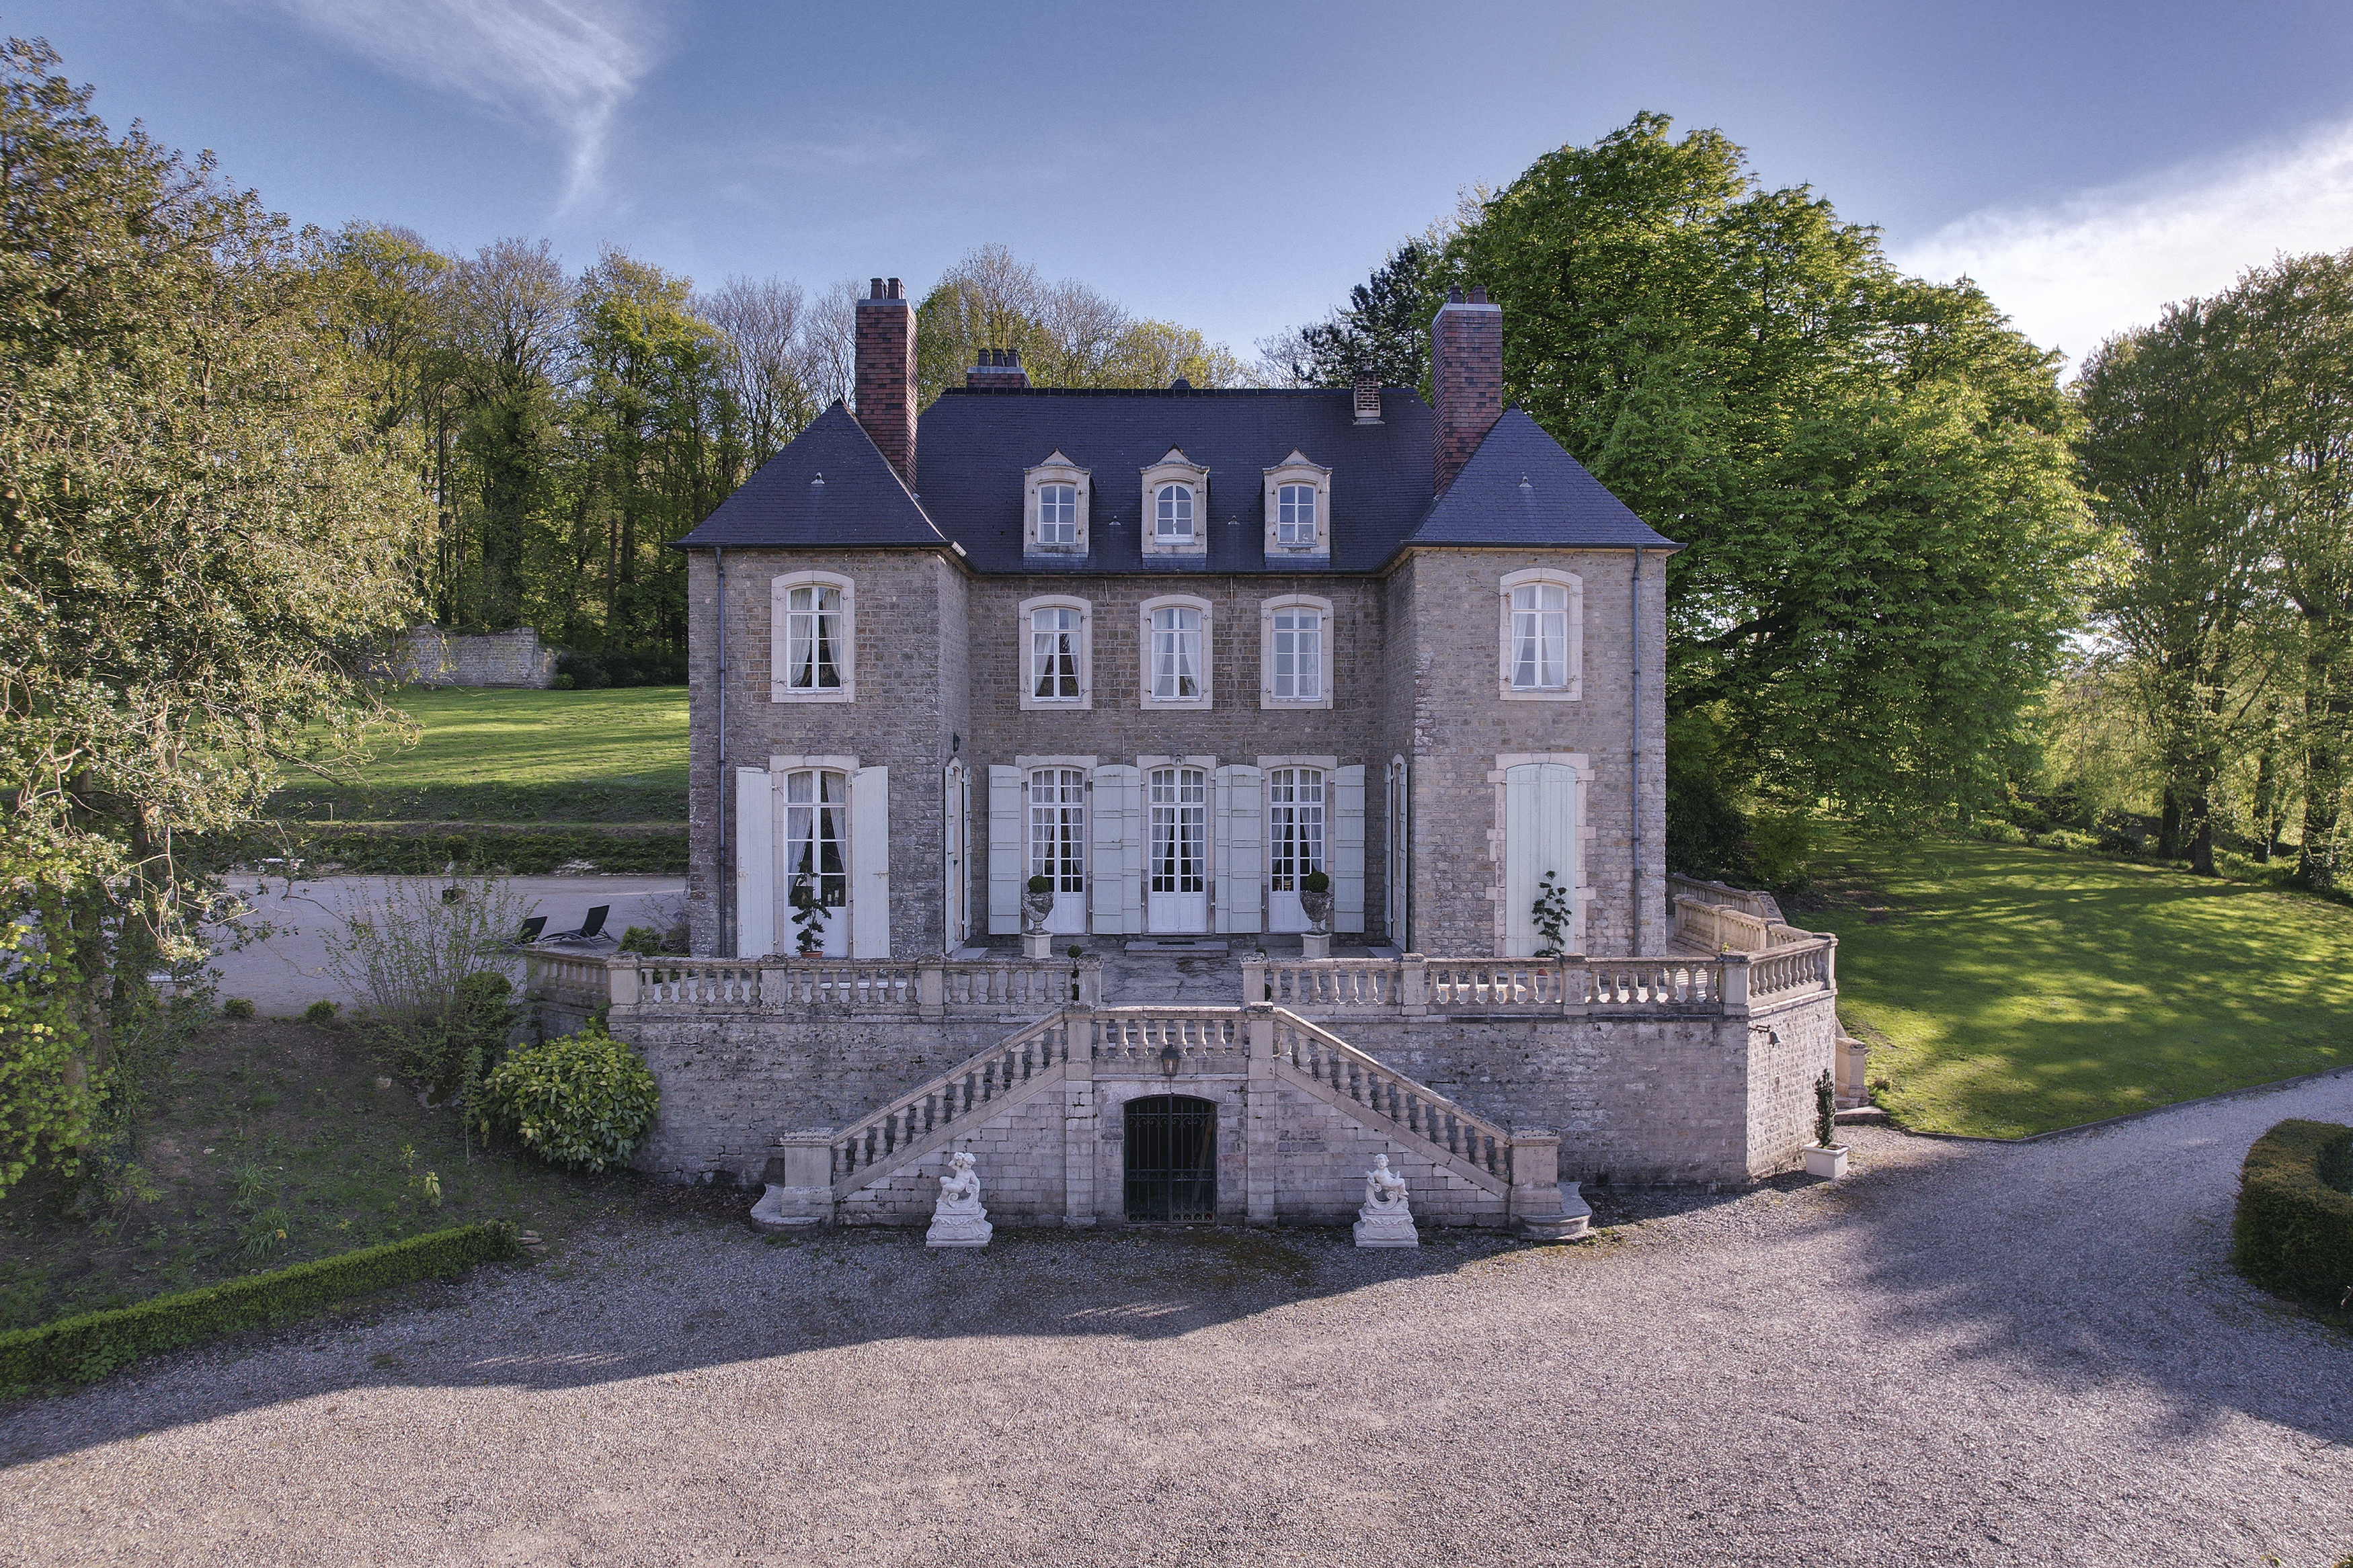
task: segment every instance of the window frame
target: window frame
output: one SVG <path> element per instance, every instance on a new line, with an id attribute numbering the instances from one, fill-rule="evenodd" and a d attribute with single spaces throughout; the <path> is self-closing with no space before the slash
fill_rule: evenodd
<path id="1" fill-rule="evenodd" d="M 856 626 L 854 582 L 849 577 L 832 572 L 807 570 L 776 575 L 771 580 L 771 701 L 782 703 L 845 703 L 856 701 Z M 837 689 L 797 689 L 788 685 L 790 591 L 799 587 L 833 587 L 840 593 L 840 629 L 837 662 L 842 683 Z"/>
<path id="2" fill-rule="evenodd" d="M 1166 595 L 1147 598 L 1139 605 L 1139 668 L 1140 707 L 1161 710 L 1207 710 L 1213 707 L 1214 609 L 1208 600 L 1193 595 Z M 1154 692 L 1155 658 L 1154 618 L 1156 610 L 1189 607 L 1200 613 L 1199 697 L 1158 699 Z"/>
<path id="3" fill-rule="evenodd" d="M 1282 462 L 1263 469 L 1264 552 L 1269 560 L 1328 560 L 1331 553 L 1331 468 L 1314 463 L 1296 447 Z M 1294 485 L 1311 487 L 1314 493 L 1314 530 L 1313 542 L 1307 544 L 1287 544 L 1280 540 L 1281 493 L 1284 488 Z"/>
<path id="4" fill-rule="evenodd" d="M 1575 574 L 1551 567 L 1532 567 L 1503 574 L 1499 584 L 1499 694 L 1504 700 L 1580 700 L 1582 693 L 1582 578 Z M 1516 688 L 1513 682 L 1515 659 L 1513 598 L 1515 588 L 1532 585 L 1556 585 L 1566 590 L 1565 685 L 1556 688 Z"/>
<path id="5" fill-rule="evenodd" d="M 1018 608 L 1019 707 L 1020 710 L 1082 711 L 1092 710 L 1092 602 L 1075 595 L 1050 595 L 1025 599 Z M 1080 695 L 1075 699 L 1037 697 L 1033 618 L 1036 612 L 1048 609 L 1074 609 L 1080 616 L 1077 649 Z"/>
<path id="6" fill-rule="evenodd" d="M 1043 462 L 1024 470 L 1024 554 L 1051 558 L 1085 556 L 1091 549 L 1091 476 L 1089 470 L 1076 465 L 1058 447 Z M 1049 484 L 1067 485 L 1073 488 L 1075 542 L 1069 543 L 1048 543 L 1041 541 L 1041 490 Z"/>
<path id="7" fill-rule="evenodd" d="M 1188 458 L 1181 448 L 1171 447 L 1160 461 L 1142 469 L 1139 523 L 1140 546 L 1144 555 L 1205 555 L 1209 525 L 1209 470 Z M 1157 532 L 1157 505 L 1160 489 L 1171 484 L 1183 486 L 1190 491 L 1193 532 L 1184 542 L 1165 542 Z"/>
<path id="8" fill-rule="evenodd" d="M 1332 601 L 1317 595 L 1293 594 L 1275 596 L 1260 602 L 1261 708 L 1305 710 L 1329 710 L 1334 706 L 1335 668 Z M 1321 616 L 1320 695 L 1313 699 L 1277 697 L 1274 688 L 1275 653 L 1274 616 L 1285 609 L 1313 609 Z"/>

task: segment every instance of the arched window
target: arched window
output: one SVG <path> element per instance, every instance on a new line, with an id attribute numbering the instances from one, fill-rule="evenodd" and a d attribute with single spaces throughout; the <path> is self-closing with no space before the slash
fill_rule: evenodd
<path id="1" fill-rule="evenodd" d="M 1211 703 L 1211 685 L 1207 656 L 1209 644 L 1210 611 L 1207 601 L 1187 595 L 1170 595 L 1145 601 L 1141 607 L 1143 641 L 1143 704 L 1147 707 L 1208 708 Z"/>
<path id="2" fill-rule="evenodd" d="M 1155 536 L 1160 542 L 1170 544 L 1190 542 L 1194 534 L 1194 502 L 1191 486 L 1172 483 L 1160 487 L 1155 497 Z"/>
<path id="3" fill-rule="evenodd" d="M 1308 595 L 1286 595 L 1261 602 L 1261 707 L 1331 707 L 1332 605 L 1328 600 Z"/>
<path id="4" fill-rule="evenodd" d="M 1025 709 L 1060 708 L 1084 709 L 1092 707 L 1091 613 L 1087 601 L 1074 597 L 1053 596 L 1025 600 L 1019 607 L 1024 638 L 1021 707 Z"/>
<path id="5" fill-rule="evenodd" d="M 1581 580 L 1574 574 L 1546 568 L 1534 568 L 1509 574 L 1502 579 L 1503 613 L 1501 694 L 1508 699 L 1576 699 L 1581 690 Z"/>
<path id="6" fill-rule="evenodd" d="M 1331 468 L 1310 460 L 1302 450 L 1295 449 L 1282 462 L 1262 470 L 1265 515 L 1265 548 L 1270 559 L 1304 555 L 1328 557 L 1331 550 Z"/>
<path id="7" fill-rule="evenodd" d="M 849 701 L 854 700 L 854 595 L 850 580 L 834 574 L 806 572 L 778 576 L 772 580 L 772 700 L 778 701 Z"/>
<path id="8" fill-rule="evenodd" d="M 1077 539 L 1076 486 L 1069 484 L 1045 484 L 1039 489 L 1039 542 L 1047 545 L 1073 545 Z"/>

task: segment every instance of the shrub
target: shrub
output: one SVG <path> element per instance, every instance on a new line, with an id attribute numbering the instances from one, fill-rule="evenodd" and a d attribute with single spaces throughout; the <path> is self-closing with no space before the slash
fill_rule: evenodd
<path id="1" fill-rule="evenodd" d="M 617 951 L 646 955 L 659 955 L 662 951 L 661 934 L 652 927 L 631 925 L 626 930 L 617 945 Z"/>
<path id="2" fill-rule="evenodd" d="M 2278 1123 L 2253 1144 L 2244 1163 L 2233 1227 L 2233 1265 L 2247 1278 L 2279 1294 L 2303 1298 L 2327 1308 L 2345 1307 L 2353 1286 L 2353 1127 L 2291 1119 Z"/>
<path id="3" fill-rule="evenodd" d="M 232 997 L 225 1001 L 222 1006 L 223 1016 L 234 1019 L 253 1019 L 257 1015 L 256 1004 L 250 999 Z"/>
<path id="4" fill-rule="evenodd" d="M 339 1005 L 332 1001 L 322 999 L 314 1001 L 306 1007 L 303 1016 L 305 1021 L 314 1025 L 324 1025 L 333 1021 L 340 1010 Z"/>
<path id="5" fill-rule="evenodd" d="M 1331 883 L 1328 874 L 1319 868 L 1308 872 L 1299 879 L 1302 890 L 1320 894 L 1330 890 Z"/>
<path id="6" fill-rule="evenodd" d="M 1803 880 L 1809 864 L 1818 847 L 1816 827 L 1810 818 L 1799 813 L 1757 815 L 1750 824 L 1750 854 L 1757 879 L 1771 888 L 1792 887 Z"/>
<path id="7" fill-rule="evenodd" d="M 1026 884 L 1026 890 L 1031 894 L 1045 894 L 1054 891 L 1054 885 L 1051 879 L 1044 875 L 1034 875 L 1029 879 Z"/>
<path id="8" fill-rule="evenodd" d="M 628 1047 L 610 1037 L 600 1020 L 592 1019 L 578 1034 L 512 1052 L 489 1078 L 482 1100 L 482 1125 L 507 1130 L 533 1152 L 551 1163 L 597 1173 L 626 1163 L 651 1125 L 659 1105 L 659 1089 L 650 1072 Z"/>
<path id="9" fill-rule="evenodd" d="M 43 1384 L 93 1381 L 145 1354 L 174 1348 L 213 1334 L 310 1312 L 338 1300 L 376 1292 L 417 1280 L 459 1273 L 479 1263 L 516 1256 L 514 1231 L 498 1223 L 454 1228 L 117 1309 L 76 1316 L 32 1329 L 0 1333 L 0 1388 L 13 1393 Z"/>

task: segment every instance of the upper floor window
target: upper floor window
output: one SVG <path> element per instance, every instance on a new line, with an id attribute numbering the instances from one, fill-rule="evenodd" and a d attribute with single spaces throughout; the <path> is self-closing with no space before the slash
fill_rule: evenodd
<path id="1" fill-rule="evenodd" d="M 1025 472 L 1024 552 L 1046 554 L 1084 554 L 1089 547 L 1090 475 L 1058 449 L 1041 463 Z"/>
<path id="2" fill-rule="evenodd" d="M 1262 602 L 1261 647 L 1261 707 L 1329 708 L 1332 704 L 1329 665 L 1331 605 L 1328 600 L 1306 595 L 1289 595 Z"/>
<path id="3" fill-rule="evenodd" d="M 1320 556 L 1328 559 L 1330 552 L 1331 470 L 1308 459 L 1302 450 L 1294 449 L 1282 462 L 1264 469 L 1265 548 L 1269 557 Z"/>
<path id="4" fill-rule="evenodd" d="M 846 701 L 854 700 L 854 595 L 850 579 L 832 574 L 806 571 L 772 579 L 772 700 Z"/>
<path id="5" fill-rule="evenodd" d="M 1058 596 L 1027 600 L 1019 606 L 1025 637 L 1022 709 L 1057 708 L 1091 709 L 1091 606 L 1082 599 Z"/>
<path id="6" fill-rule="evenodd" d="M 1539 568 L 1512 573 L 1502 579 L 1504 602 L 1502 693 L 1504 697 L 1575 699 L 1581 689 L 1581 579 L 1568 573 Z"/>
<path id="7" fill-rule="evenodd" d="M 1212 698 L 1207 657 L 1210 619 L 1208 603 L 1194 597 L 1174 595 L 1145 601 L 1141 607 L 1144 637 L 1144 705 L 1151 707 L 1208 708 Z"/>
<path id="8" fill-rule="evenodd" d="M 1143 474 L 1144 527 L 1143 547 L 1145 553 L 1205 553 L 1208 500 L 1208 470 L 1187 458 L 1181 449 L 1171 447 L 1162 460 L 1145 468 Z"/>

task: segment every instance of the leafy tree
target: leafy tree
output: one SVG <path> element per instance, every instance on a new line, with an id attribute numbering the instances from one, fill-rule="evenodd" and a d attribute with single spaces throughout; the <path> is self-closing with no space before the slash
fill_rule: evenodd
<path id="1" fill-rule="evenodd" d="M 1421 387 L 1429 377 L 1429 322 L 1437 304 L 1431 280 L 1440 255 L 1438 245 L 1428 239 L 1409 239 L 1390 253 L 1365 283 L 1352 287 L 1348 302 L 1323 322 L 1301 329 L 1286 356 L 1295 384 L 1345 388 L 1359 375 L 1377 377 L 1383 385 Z"/>
<path id="2" fill-rule="evenodd" d="M 1908 279 L 1883 259 L 1873 230 L 1845 222 L 1809 189 L 1762 187 L 1736 145 L 1714 130 L 1671 138 L 1669 120 L 1649 112 L 1592 146 L 1560 148 L 1467 213 L 1430 271 L 1430 288 L 1480 282 L 1504 307 L 1506 392 L 1651 525 L 1689 547 L 1668 565 L 1670 713 L 1709 706 L 1724 735 L 1718 754 L 1751 771 L 1742 786 L 1802 809 L 1823 803 L 1871 822 L 1952 810 L 2000 789 L 2001 742 L 2050 670 L 2063 632 L 2075 621 L 2086 537 L 2068 447 L 2071 412 L 2055 382 L 2057 361 L 2014 331 L 1973 285 Z"/>

